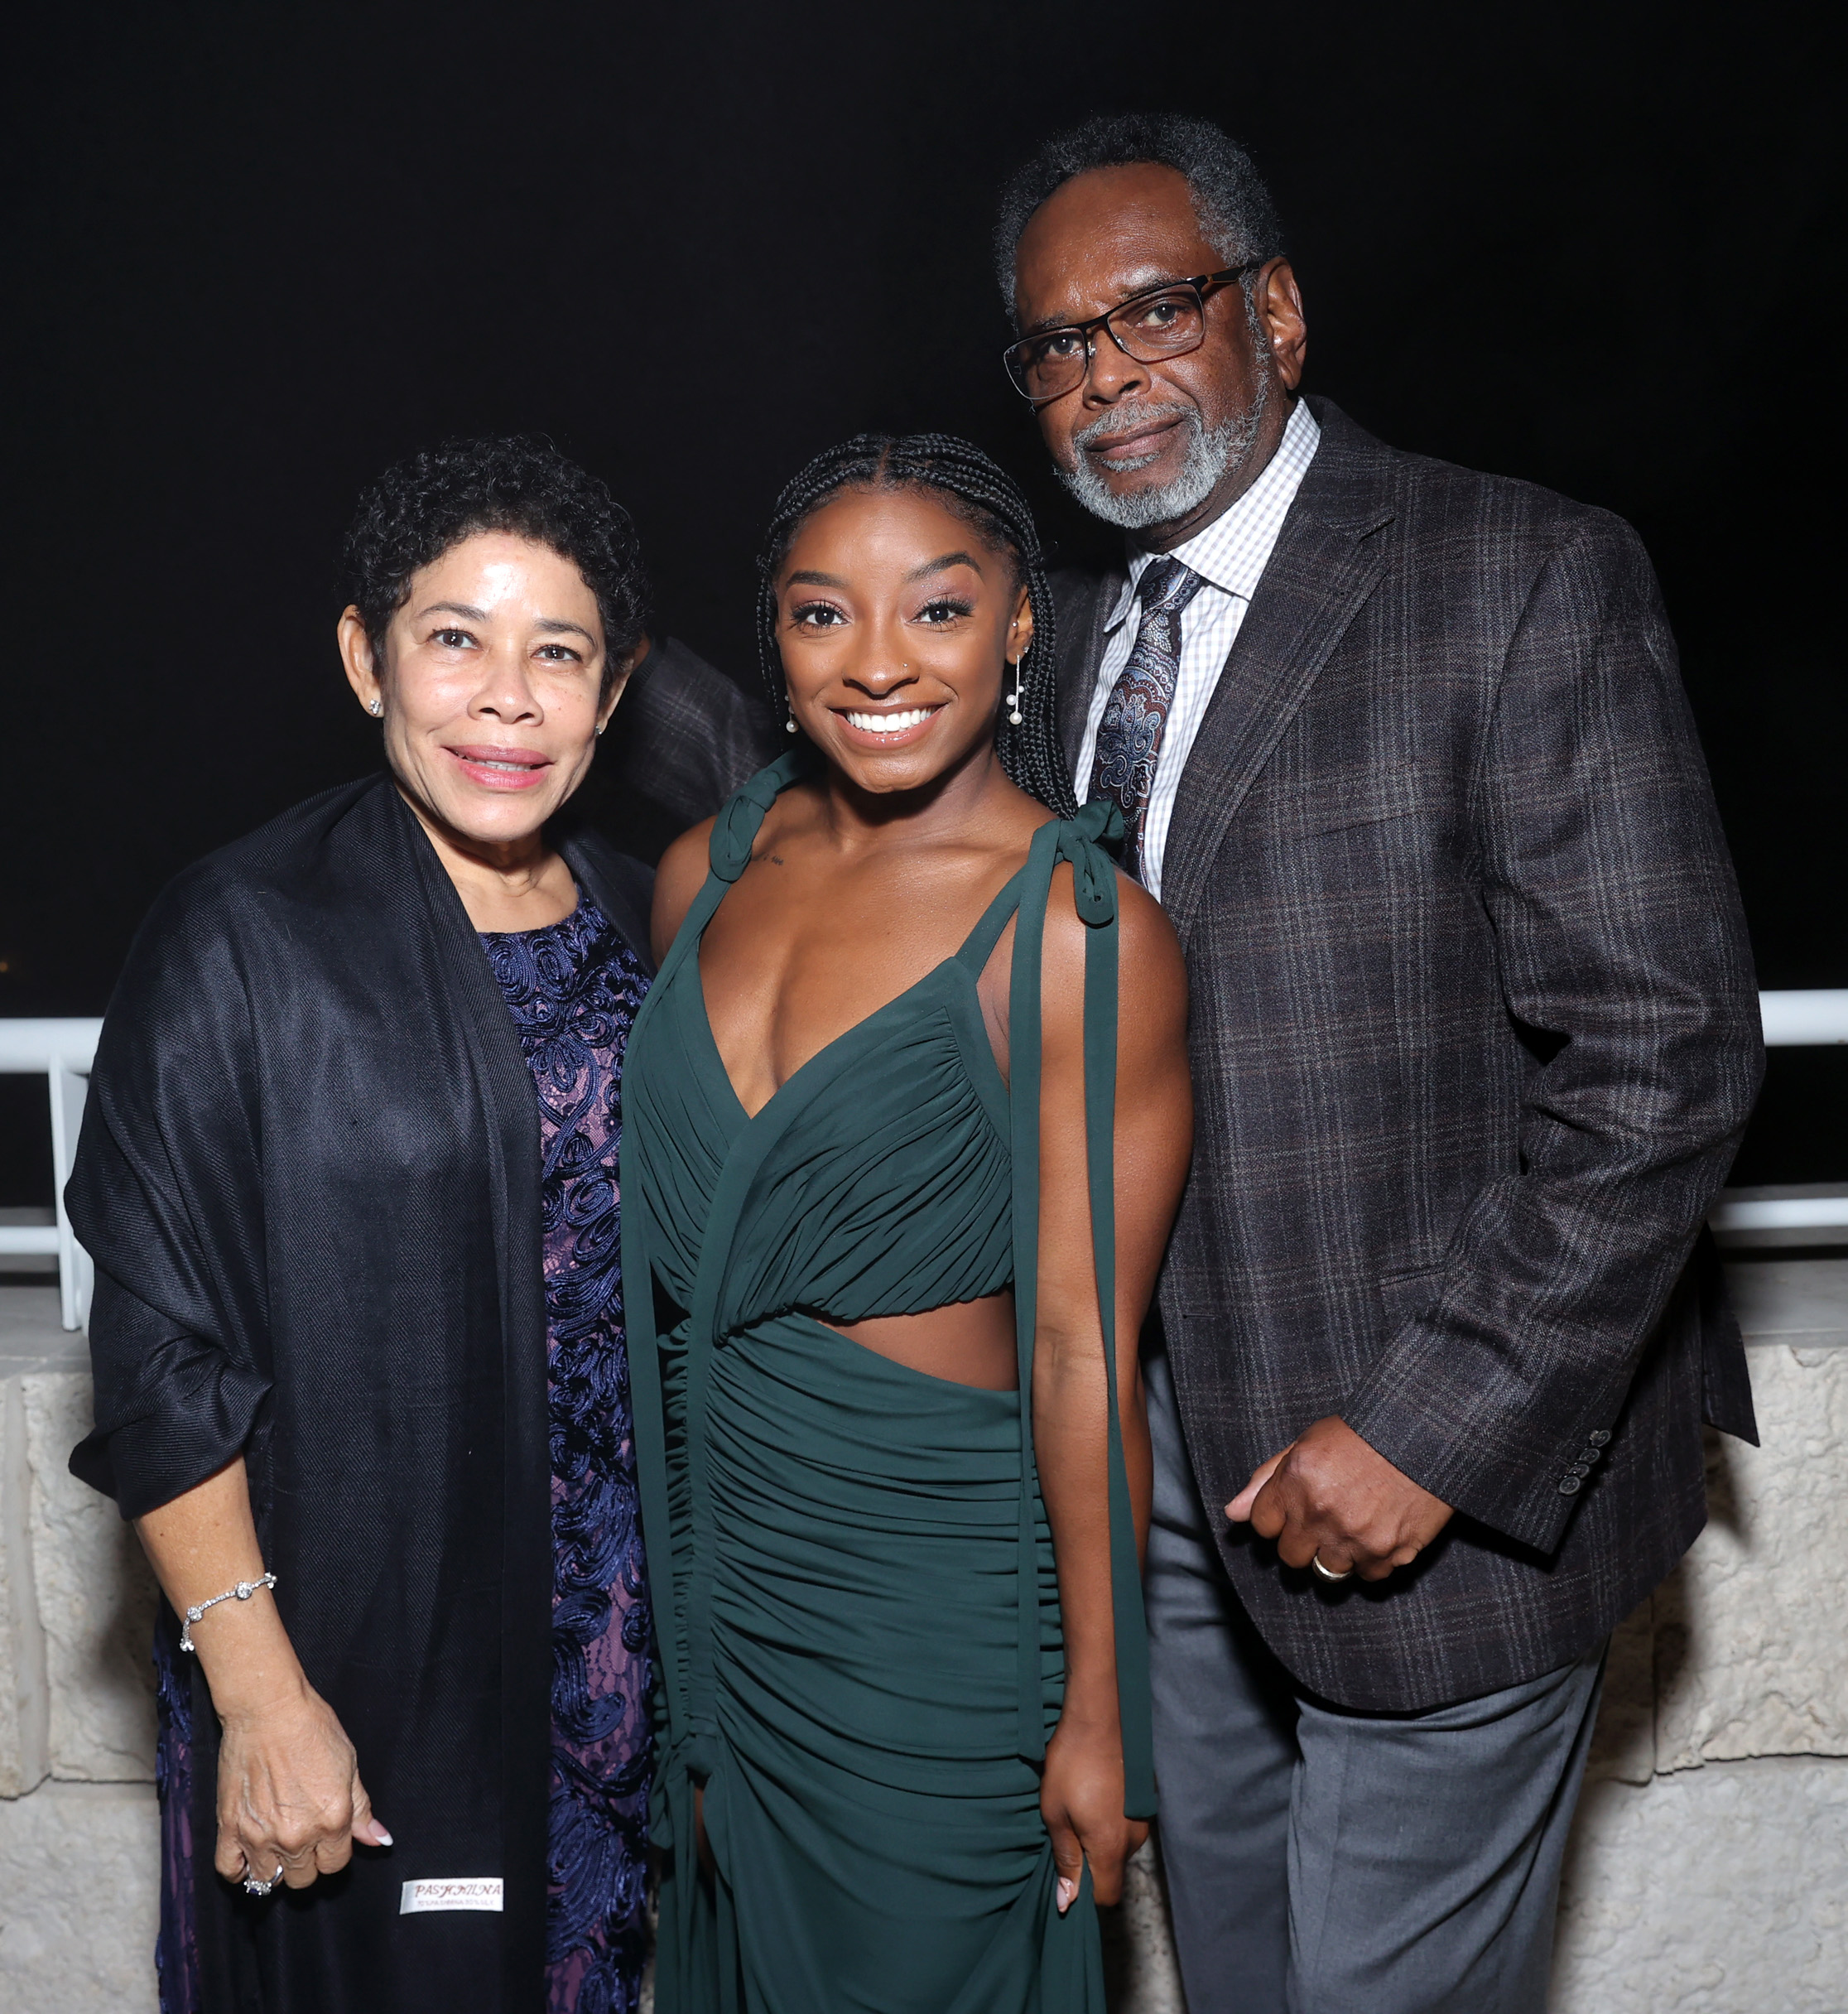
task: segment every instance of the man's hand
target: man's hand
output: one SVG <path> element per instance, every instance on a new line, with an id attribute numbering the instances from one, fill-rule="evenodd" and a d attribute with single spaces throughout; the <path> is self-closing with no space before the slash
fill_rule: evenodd
<path id="1" fill-rule="evenodd" d="M 1290 1446 L 1261 1465 L 1225 1512 L 1231 1521 L 1249 1521 L 1259 1536 L 1276 1540 L 1280 1558 L 1291 1567 L 1307 1568 L 1314 1559 L 1335 1575 L 1352 1568 L 1365 1580 L 1379 1580 L 1410 1562 L 1436 1538 L 1452 1515 L 1452 1509 L 1395 1467 L 1336 1416 L 1316 1421 Z"/>

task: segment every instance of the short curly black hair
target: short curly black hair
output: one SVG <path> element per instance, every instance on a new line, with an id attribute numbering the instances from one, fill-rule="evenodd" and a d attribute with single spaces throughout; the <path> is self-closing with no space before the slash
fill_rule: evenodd
<path id="1" fill-rule="evenodd" d="M 1060 187 L 1079 175 L 1104 167 L 1154 163 L 1173 168 L 1185 177 L 1205 236 L 1230 266 L 1277 257 L 1284 251 L 1283 233 L 1269 190 L 1246 152 L 1219 127 L 1206 119 L 1179 113 L 1100 114 L 1052 136 L 1007 181 L 999 200 L 992 246 L 996 279 L 1010 315 L 1014 309 L 1014 260 L 1018 241 L 1032 214 Z"/>
<path id="2" fill-rule="evenodd" d="M 649 585 L 633 523 L 603 483 L 539 436 L 448 440 L 395 463 L 363 492 L 343 547 L 343 575 L 347 599 L 359 610 L 376 654 L 392 619 L 403 605 L 413 576 L 467 537 L 485 532 L 513 532 L 547 547 L 576 566 L 597 601 L 604 634 L 604 694 L 624 659 L 647 632 L 650 608 Z"/>

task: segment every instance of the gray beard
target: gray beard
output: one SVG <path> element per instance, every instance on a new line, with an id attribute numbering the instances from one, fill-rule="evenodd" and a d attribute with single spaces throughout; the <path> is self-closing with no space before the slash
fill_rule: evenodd
<path id="1" fill-rule="evenodd" d="M 1244 465 L 1254 450 L 1268 402 L 1271 380 L 1267 372 L 1259 376 L 1256 398 L 1247 412 L 1230 417 L 1216 427 L 1208 430 L 1196 407 L 1188 405 L 1177 407 L 1190 435 L 1181 470 L 1169 483 L 1119 497 L 1091 466 L 1085 449 L 1107 442 L 1123 426 L 1116 413 L 1107 414 L 1073 436 L 1076 455 L 1074 469 L 1056 471 L 1066 487 L 1085 509 L 1105 522 L 1130 532 L 1141 532 L 1178 520 L 1197 508 L 1230 472 Z M 1149 409 L 1140 407 L 1133 423 L 1139 425 Z"/>

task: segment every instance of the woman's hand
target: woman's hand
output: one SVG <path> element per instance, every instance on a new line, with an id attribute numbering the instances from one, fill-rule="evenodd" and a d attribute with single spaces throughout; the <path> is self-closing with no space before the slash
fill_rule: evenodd
<path id="1" fill-rule="evenodd" d="M 1084 1865 L 1089 1862 L 1095 1901 L 1112 1905 L 1121 1899 L 1124 1863 L 1148 1839 L 1148 1824 L 1124 1816 L 1125 1789 L 1120 1736 L 1116 1722 L 1076 1722 L 1068 1716 L 1061 1718 L 1048 1745 L 1042 1784 L 1041 1809 L 1052 1844 L 1057 1877 L 1057 1908 L 1062 1915 L 1077 1896 Z"/>
<path id="2" fill-rule="evenodd" d="M 201 1605 L 192 1641 L 221 1723 L 215 1867 L 227 1879 L 303 1887 L 348 1864 L 353 1842 L 389 1847 L 391 1837 L 374 1817 L 358 1774 L 354 1751 L 334 1712 L 310 1685 L 283 1626 L 272 1589 L 233 1601 L 215 1599 L 224 1589 L 266 1578 L 252 1515 L 244 1462 L 241 1456 L 183 1494 L 136 1520 L 141 1538 L 176 1613 Z"/>
<path id="3" fill-rule="evenodd" d="M 228 1881 L 282 1879 L 290 1888 L 302 1888 L 348 1864 L 354 1842 L 388 1847 L 392 1838 L 374 1818 L 358 1771 L 354 1750 L 331 1708 L 305 1683 L 278 1701 L 229 1713 L 223 1718 L 218 1783 L 218 1841 L 214 1865 Z"/>

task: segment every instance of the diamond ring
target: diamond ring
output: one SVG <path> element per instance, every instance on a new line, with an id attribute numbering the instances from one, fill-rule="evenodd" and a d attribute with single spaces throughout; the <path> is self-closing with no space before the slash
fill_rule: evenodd
<path id="1" fill-rule="evenodd" d="M 248 1872 L 242 1885 L 245 1891 L 251 1896 L 259 1899 L 267 1896 L 282 1878 L 284 1871 L 282 1866 L 279 1862 L 275 1875 L 267 1880 L 260 1880 Z"/>

